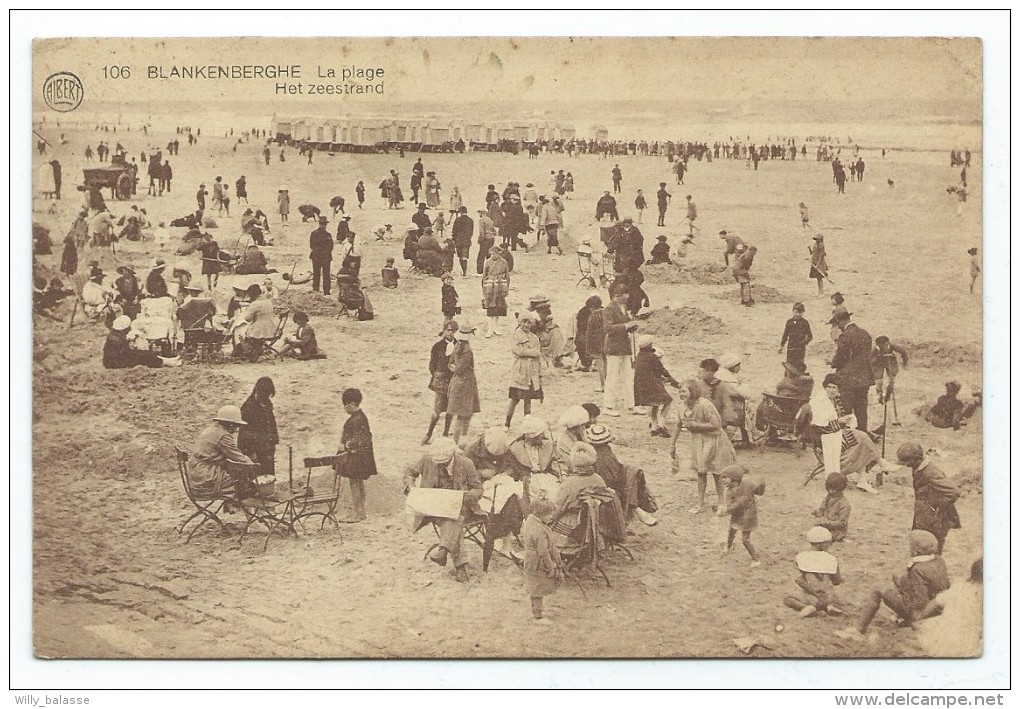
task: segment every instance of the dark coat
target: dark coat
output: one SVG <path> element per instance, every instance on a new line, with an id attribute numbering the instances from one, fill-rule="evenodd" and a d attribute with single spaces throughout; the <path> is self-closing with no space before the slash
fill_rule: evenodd
<path id="1" fill-rule="evenodd" d="M 448 390 L 448 399 L 447 414 L 462 417 L 468 417 L 481 411 L 478 388 L 474 366 L 474 356 L 470 346 L 467 342 L 458 342 L 449 360 L 449 367 L 451 371 L 451 378 Z"/>
<path id="2" fill-rule="evenodd" d="M 671 402 L 672 398 L 667 392 L 663 382 L 668 381 L 675 386 L 680 385 L 666 369 L 657 355 L 650 349 L 639 350 L 635 358 L 634 371 L 634 402 L 636 406 L 661 406 Z"/>
<path id="3" fill-rule="evenodd" d="M 168 290 L 164 279 L 163 279 L 161 270 L 153 270 L 147 275 L 145 288 L 147 293 L 153 297 L 166 297 L 168 294 Z"/>
<path id="4" fill-rule="evenodd" d="M 310 259 L 314 262 L 331 262 L 333 246 L 333 238 L 329 231 L 322 226 L 311 233 L 310 238 Z"/>
<path id="5" fill-rule="evenodd" d="M 451 236 L 456 246 L 461 248 L 470 247 L 473 236 L 474 224 L 473 220 L 466 215 L 460 215 L 454 221 L 451 228 Z"/>
<path id="6" fill-rule="evenodd" d="M 444 337 L 432 345 L 430 355 L 429 370 L 431 377 L 429 388 L 438 393 L 447 391 L 448 386 L 451 375 L 449 367 L 449 358 L 446 354 L 446 350 L 448 343 Z"/>
<path id="7" fill-rule="evenodd" d="M 343 426 L 341 437 L 341 445 L 349 453 L 339 467 L 338 473 L 343 477 L 362 480 L 377 474 L 372 438 L 368 419 L 364 412 L 359 409 L 348 417 Z"/>
<path id="8" fill-rule="evenodd" d="M 441 288 L 441 311 L 444 315 L 452 317 L 457 314 L 458 293 L 453 285 L 444 283 Z"/>
<path id="9" fill-rule="evenodd" d="M 593 309 L 587 319 L 586 334 L 586 350 L 589 355 L 596 356 L 594 355 L 602 356 L 605 351 L 604 308 Z"/>
<path id="10" fill-rule="evenodd" d="M 250 457 L 259 449 L 270 446 L 276 446 L 279 442 L 278 430 L 271 400 L 267 399 L 265 403 L 260 403 L 252 393 L 241 406 L 242 417 L 248 424 L 239 428 L 237 438 L 238 448 L 244 453 Z"/>
<path id="11" fill-rule="evenodd" d="M 914 514 L 912 528 L 929 531 L 939 539 L 943 539 L 949 530 L 960 528 L 961 524 L 955 503 L 959 496 L 958 490 L 948 480 L 944 472 L 929 462 L 913 472 L 912 479 L 915 495 Z"/>
<path id="12" fill-rule="evenodd" d="M 627 327 L 631 321 L 630 317 L 624 306 L 612 303 L 602 311 L 605 338 L 604 353 L 608 356 L 628 356 L 632 354 L 631 337 Z M 591 325 L 589 320 L 589 334 L 591 331 Z"/>
<path id="13" fill-rule="evenodd" d="M 847 389 L 866 388 L 874 385 L 874 379 L 871 362 L 872 339 L 869 333 L 854 323 L 849 323 L 840 335 L 837 341 L 837 348 L 832 364 L 840 378 L 840 386 Z"/>
<path id="14" fill-rule="evenodd" d="M 63 251 L 61 260 L 60 271 L 67 275 L 74 275 L 78 269 L 78 252 L 73 237 L 69 237 L 65 238 Z"/>

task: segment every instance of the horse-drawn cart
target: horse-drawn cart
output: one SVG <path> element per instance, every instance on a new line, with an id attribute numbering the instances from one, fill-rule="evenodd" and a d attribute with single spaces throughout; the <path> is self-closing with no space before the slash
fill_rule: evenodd
<path id="1" fill-rule="evenodd" d="M 111 197 L 120 200 L 127 200 L 136 193 L 138 178 L 136 165 L 127 163 L 122 155 L 115 155 L 107 166 L 84 168 L 84 187 L 87 192 L 94 187 L 101 188 L 109 188 L 111 192 Z"/>

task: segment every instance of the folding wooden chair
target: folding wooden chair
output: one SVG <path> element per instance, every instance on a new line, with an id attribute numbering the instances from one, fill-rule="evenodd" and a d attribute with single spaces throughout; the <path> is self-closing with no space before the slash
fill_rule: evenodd
<path id="1" fill-rule="evenodd" d="M 619 542 L 611 542 L 605 539 L 600 530 L 600 508 L 608 501 L 597 493 L 593 494 L 581 494 L 578 499 L 580 506 L 579 520 L 570 536 L 570 543 L 565 547 L 560 548 L 560 554 L 565 572 L 569 574 L 584 570 L 590 572 L 597 571 L 606 583 L 607 587 L 611 586 L 609 578 L 601 564 L 600 558 L 603 551 L 613 549 L 620 550 L 626 553 L 630 560 L 634 560 L 633 555 L 627 547 Z M 577 513 L 577 508 L 572 508 L 563 512 L 564 515 Z M 581 578 L 574 576 L 579 584 Z"/>
<path id="2" fill-rule="evenodd" d="M 256 338 L 259 343 L 259 349 L 253 356 L 251 361 L 254 363 L 266 359 L 272 363 L 281 358 L 280 352 L 275 347 L 276 343 L 280 341 L 283 336 L 286 325 L 290 315 L 289 309 L 281 316 L 276 330 L 273 336 L 269 338 Z"/>
<path id="3" fill-rule="evenodd" d="M 297 501 L 299 509 L 294 521 L 299 522 L 310 517 L 321 516 L 320 531 L 324 528 L 325 522 L 330 520 L 339 531 L 340 526 L 336 516 L 336 511 L 339 504 L 342 479 L 339 473 L 339 465 L 345 458 L 347 454 L 343 453 L 338 455 L 318 457 L 306 457 L 303 461 L 307 471 L 305 485 L 306 495 Z M 330 467 L 333 471 L 331 486 L 318 492 L 311 487 L 311 479 L 314 468 Z"/>
<path id="4" fill-rule="evenodd" d="M 194 534 L 208 521 L 214 521 L 223 529 L 224 524 L 217 515 L 230 497 L 219 491 L 208 493 L 198 492 L 192 487 L 188 474 L 188 452 L 175 445 L 176 458 L 181 478 L 187 496 L 197 510 L 183 523 L 178 531 L 181 535 L 188 524 L 197 518 L 201 517 L 201 521 L 191 530 L 185 543 L 189 543 Z"/>
<path id="5" fill-rule="evenodd" d="M 520 568 L 523 568 L 523 559 L 513 554 L 509 554 L 495 550 L 495 543 L 498 532 L 505 531 L 496 527 L 495 494 L 489 512 L 475 513 L 467 517 L 464 523 L 463 539 L 474 543 L 482 549 L 482 566 L 483 572 L 487 572 L 490 561 L 494 552 L 511 561 Z M 437 542 L 427 549 L 424 556 L 426 560 L 434 550 L 441 545 Z M 438 526 L 434 521 L 430 523 L 438 538 L 439 532 Z M 519 541 L 519 526 L 516 531 L 507 529 Z"/>

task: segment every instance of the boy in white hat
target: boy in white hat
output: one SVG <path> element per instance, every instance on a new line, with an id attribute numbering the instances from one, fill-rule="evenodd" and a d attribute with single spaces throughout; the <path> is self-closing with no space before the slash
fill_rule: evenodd
<path id="1" fill-rule="evenodd" d="M 806 537 L 811 546 L 810 550 L 799 552 L 794 559 L 800 574 L 796 581 L 800 593 L 785 596 L 784 603 L 787 607 L 799 611 L 802 618 L 813 617 L 820 611 L 838 617 L 844 613 L 837 603 L 833 587 L 842 584 L 843 580 L 839 570 L 837 558 L 827 551 L 832 543 L 832 534 L 827 528 L 816 526 L 808 530 Z"/>

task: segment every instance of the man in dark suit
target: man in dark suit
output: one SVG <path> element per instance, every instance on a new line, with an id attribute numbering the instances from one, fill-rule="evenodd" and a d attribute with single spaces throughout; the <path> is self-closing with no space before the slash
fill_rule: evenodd
<path id="1" fill-rule="evenodd" d="M 831 363 L 839 377 L 839 392 L 844 404 L 852 411 L 857 420 L 857 429 L 868 432 L 868 401 L 869 389 L 875 384 L 871 363 L 872 338 L 868 332 L 851 321 L 851 313 L 841 306 L 835 309 L 829 323 L 839 328 L 841 332 L 837 340 L 837 349 Z"/>
<path id="2" fill-rule="evenodd" d="M 333 238 L 326 226 L 329 220 L 324 216 L 319 216 L 319 228 L 312 232 L 310 236 L 310 254 L 313 270 L 313 290 L 319 292 L 321 279 L 322 291 L 326 296 L 330 295 L 331 285 L 331 272 L 330 268 L 333 246 Z"/>
<path id="3" fill-rule="evenodd" d="M 468 211 L 466 207 L 461 206 L 458 210 L 458 215 L 454 220 L 451 227 L 451 234 L 462 271 L 462 275 L 466 277 L 470 249 L 472 244 L 474 223 L 467 213 Z"/>

